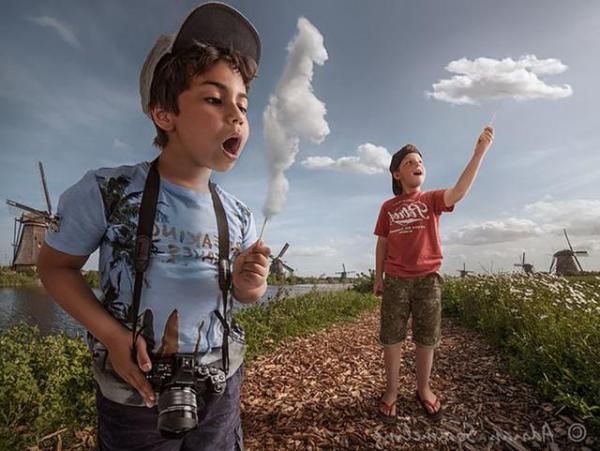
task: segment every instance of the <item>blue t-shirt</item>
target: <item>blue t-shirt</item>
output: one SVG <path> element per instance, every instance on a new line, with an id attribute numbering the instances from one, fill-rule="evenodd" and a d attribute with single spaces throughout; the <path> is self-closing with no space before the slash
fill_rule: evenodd
<path id="1" fill-rule="evenodd" d="M 215 313 L 223 311 L 218 279 L 218 231 L 211 193 L 197 192 L 161 179 L 153 233 L 150 265 L 145 273 L 138 319 L 138 331 L 141 327 L 149 350 L 158 355 L 166 355 L 176 352 L 193 352 L 198 341 L 201 363 L 214 363 L 221 360 L 222 326 Z M 89 255 L 100 247 L 99 264 L 103 307 L 116 319 L 131 328 L 129 321 L 135 275 L 132 256 L 137 230 L 139 208 L 150 163 L 143 162 L 135 165 L 88 171 L 82 179 L 62 194 L 57 211 L 60 223 L 57 231 L 48 231 L 46 241 L 53 249 L 73 255 Z M 232 264 L 239 252 L 248 248 L 257 240 L 253 215 L 243 203 L 217 186 L 228 220 L 230 243 L 230 260 Z M 112 373 L 103 345 L 88 333 L 88 343 L 94 352 L 96 376 L 104 395 L 117 402 L 143 406 L 141 398 Z M 234 321 L 230 338 L 230 376 L 242 364 L 244 349 L 244 332 Z M 228 319 L 233 321 L 229 310 Z"/>

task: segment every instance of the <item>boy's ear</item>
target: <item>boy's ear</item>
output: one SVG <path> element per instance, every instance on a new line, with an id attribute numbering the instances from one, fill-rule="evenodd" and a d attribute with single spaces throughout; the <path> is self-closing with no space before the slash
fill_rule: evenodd
<path id="1" fill-rule="evenodd" d="M 400 181 L 401 175 L 400 171 L 398 170 L 392 172 L 392 176 L 395 180 Z"/>
<path id="2" fill-rule="evenodd" d="M 164 109 L 160 106 L 156 106 L 152 108 L 151 113 L 152 118 L 156 125 L 166 132 L 171 132 L 174 128 L 174 123 L 173 119 L 175 114 Z"/>

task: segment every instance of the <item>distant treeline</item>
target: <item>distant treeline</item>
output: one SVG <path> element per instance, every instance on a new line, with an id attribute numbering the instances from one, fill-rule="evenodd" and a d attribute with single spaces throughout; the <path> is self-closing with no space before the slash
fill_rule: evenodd
<path id="1" fill-rule="evenodd" d="M 349 277 L 343 280 L 337 277 L 292 276 L 282 279 L 270 274 L 268 278 L 268 285 L 284 285 L 307 284 L 313 285 L 318 284 L 355 283 L 365 275 L 360 273 L 358 277 Z M 40 285 L 38 274 L 34 272 L 19 272 L 14 270 L 9 267 L 0 267 L 0 287 L 13 287 L 31 285 Z M 82 271 L 83 276 L 89 285 L 93 288 L 98 288 L 100 284 L 100 280 L 98 271 Z"/>
<path id="2" fill-rule="evenodd" d="M 13 287 L 33 285 L 40 285 L 39 275 L 35 272 L 22 272 L 16 271 L 8 267 L 0 267 L 0 287 Z M 98 271 L 82 271 L 83 276 L 87 283 L 93 288 L 99 288 L 99 275 Z"/>

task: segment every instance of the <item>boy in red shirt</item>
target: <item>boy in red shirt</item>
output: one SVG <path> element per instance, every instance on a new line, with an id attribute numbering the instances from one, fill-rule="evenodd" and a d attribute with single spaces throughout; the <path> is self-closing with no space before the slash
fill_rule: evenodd
<path id="1" fill-rule="evenodd" d="M 455 204 L 467 194 L 475 178 L 482 159 L 493 142 L 493 129 L 487 126 L 479 137 L 472 157 L 455 186 L 449 189 L 422 192 L 421 187 L 425 178 L 425 169 L 419 150 L 410 143 L 394 154 L 390 165 L 394 196 L 382 205 L 374 233 L 378 236 L 376 251 L 376 271 L 374 289 L 376 295 L 382 295 L 380 341 L 384 348 L 384 360 L 386 375 L 386 390 L 380 400 L 379 411 L 385 421 L 392 422 L 396 417 L 397 379 L 399 372 L 401 352 L 401 342 L 405 339 L 408 319 L 412 312 L 413 337 L 416 347 L 417 398 L 428 417 L 438 420 L 442 413 L 441 402 L 431 390 L 429 382 L 433 361 L 434 349 L 440 344 L 441 302 L 441 290 L 442 278 L 438 271 L 442 262 L 442 256 L 439 229 L 439 218 L 442 212 L 452 212 Z"/>

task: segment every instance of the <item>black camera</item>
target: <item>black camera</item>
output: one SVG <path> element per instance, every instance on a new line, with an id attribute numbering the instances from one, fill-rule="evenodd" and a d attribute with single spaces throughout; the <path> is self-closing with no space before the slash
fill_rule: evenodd
<path id="1" fill-rule="evenodd" d="M 226 373 L 221 369 L 199 364 L 193 354 L 175 354 L 171 356 L 152 359 L 152 369 L 145 375 L 158 395 L 158 430 L 164 436 L 170 438 L 179 438 L 198 426 L 197 411 L 201 410 L 212 400 L 220 397 L 224 392 L 226 385 Z"/>

